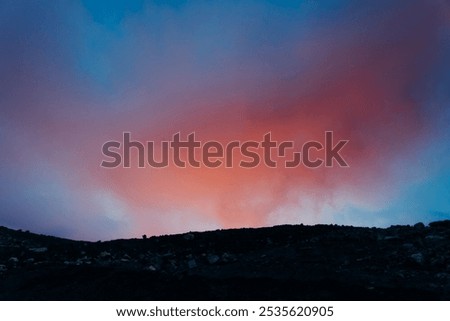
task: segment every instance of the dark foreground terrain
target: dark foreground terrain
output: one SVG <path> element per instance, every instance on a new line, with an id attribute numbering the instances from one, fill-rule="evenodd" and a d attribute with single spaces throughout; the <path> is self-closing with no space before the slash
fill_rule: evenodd
<path id="1" fill-rule="evenodd" d="M 0 226 L 0 299 L 5 300 L 368 300 L 450 300 L 450 221 L 441 221 L 425 226 L 420 223 L 413 226 L 395 226 L 385 229 L 323 225 L 313 226 L 279 226 L 270 228 L 227 230 L 105 242 L 80 242 L 12 230 Z"/>

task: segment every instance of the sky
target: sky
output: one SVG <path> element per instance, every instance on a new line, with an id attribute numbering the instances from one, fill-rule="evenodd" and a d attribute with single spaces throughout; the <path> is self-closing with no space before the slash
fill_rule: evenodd
<path id="1" fill-rule="evenodd" d="M 269 226 L 283 224 L 337 224 L 384 227 L 391 225 L 450 219 L 450 4 L 447 0 L 419 1 L 380 0 L 226 1 L 21 1 L 3 0 L 0 7 L 0 225 L 74 239 L 103 240 L 230 228 Z M 342 152 L 350 167 L 291 168 L 259 166 L 255 168 L 136 168 L 102 168 L 102 145 L 109 140 L 121 141 L 123 132 L 130 132 L 134 140 L 142 142 L 168 140 L 178 131 L 184 138 L 193 131 L 201 141 L 215 140 L 219 142 L 259 140 L 269 131 L 277 141 L 293 141 L 297 148 L 309 140 L 323 140 L 325 131 L 333 131 L 336 140 L 349 140 Z"/>

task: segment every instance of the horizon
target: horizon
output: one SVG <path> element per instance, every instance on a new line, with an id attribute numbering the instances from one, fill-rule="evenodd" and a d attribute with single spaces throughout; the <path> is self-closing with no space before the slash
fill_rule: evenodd
<path id="1" fill-rule="evenodd" d="M 179 236 L 188 234 L 209 233 L 227 231 L 243 230 L 266 229 L 279 228 L 288 226 L 293 227 L 315 227 L 319 226 L 338 227 L 372 229 L 386 229 L 398 227 L 408 227 L 413 228 L 422 223 L 425 228 L 430 227 L 433 223 L 450 222 L 450 220 L 446 219 L 444 220 L 425 222 L 417 222 L 414 224 L 396 224 L 388 226 L 384 226 L 380 227 L 376 226 L 370 226 L 329 224 L 324 223 L 318 224 L 305 224 L 301 223 L 295 224 L 283 224 L 270 226 L 250 227 L 242 227 L 208 230 L 192 230 L 178 233 L 151 235 L 144 234 L 140 236 L 131 236 L 127 238 L 104 239 L 92 240 L 77 239 L 67 238 L 55 235 L 43 234 L 28 230 L 18 229 L 0 225 L 0 228 L 4 228 L 11 231 L 28 234 L 31 234 L 39 236 L 57 238 L 71 241 L 80 242 L 98 243 L 99 242 L 104 243 L 122 240 L 146 240 L 152 238 Z"/>
<path id="2" fill-rule="evenodd" d="M 171 235 L 195 231 L 276 226 L 285 224 L 306 225 L 329 224 L 382 227 L 450 219 L 450 4 L 443 1 L 382 1 L 330 0 L 218 2 L 160 1 L 57 1 L 25 2 L 7 0 L 0 3 L 0 84 L 0 150 L 0 226 L 71 239 L 89 240 L 129 238 L 138 235 Z M 162 168 L 140 165 L 140 147 L 123 148 L 126 131 L 134 143 L 150 141 L 164 149 L 144 150 L 153 163 L 165 156 L 164 144 L 177 135 L 184 141 L 192 132 L 203 149 L 181 154 L 175 147 L 169 151 L 172 162 Z M 102 167 L 112 157 L 127 159 L 130 166 Z M 280 163 L 284 157 L 295 160 L 296 152 L 301 162 Z M 220 167 L 209 158 L 224 156 Z"/>

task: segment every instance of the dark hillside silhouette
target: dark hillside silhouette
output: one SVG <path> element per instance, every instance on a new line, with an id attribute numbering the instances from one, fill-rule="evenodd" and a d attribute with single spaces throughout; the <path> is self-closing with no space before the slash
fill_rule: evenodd
<path id="1" fill-rule="evenodd" d="M 420 223 L 413 226 L 394 226 L 385 229 L 327 225 L 307 226 L 278 226 L 270 228 L 226 230 L 103 242 L 91 242 L 75 241 L 0 228 L 0 299 L 9 300 L 255 300 L 450 300 L 450 221 L 441 221 L 425 226 Z"/>

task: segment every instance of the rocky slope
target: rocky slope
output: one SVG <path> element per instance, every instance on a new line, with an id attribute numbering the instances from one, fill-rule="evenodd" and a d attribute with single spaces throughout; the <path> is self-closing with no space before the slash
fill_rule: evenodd
<path id="1" fill-rule="evenodd" d="M 0 227 L 0 299 L 7 300 L 251 300 L 450 300 L 450 221 L 441 221 L 425 226 L 420 223 L 413 226 L 393 226 L 387 229 L 324 225 L 310 226 L 280 226 L 269 228 L 227 230 L 104 242 L 81 242 L 34 234 Z"/>

